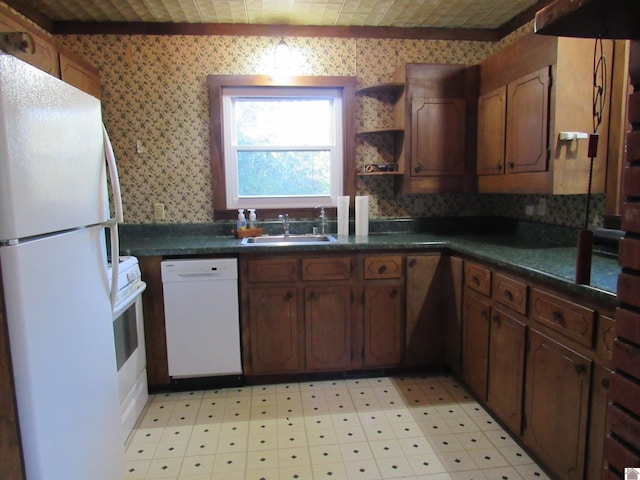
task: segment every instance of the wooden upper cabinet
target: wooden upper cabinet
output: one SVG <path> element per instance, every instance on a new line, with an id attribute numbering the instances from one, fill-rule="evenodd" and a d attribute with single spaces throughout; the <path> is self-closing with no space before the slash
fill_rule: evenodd
<path id="1" fill-rule="evenodd" d="M 427 193 L 448 193 L 473 191 L 475 187 L 473 161 L 475 156 L 477 83 L 477 67 L 464 65 L 428 64 L 405 64 L 399 70 L 405 75 L 405 89 L 399 100 L 403 105 L 395 110 L 396 114 L 404 116 L 395 120 L 397 124 L 404 125 L 405 133 L 402 142 L 400 160 L 406 164 L 398 169 L 403 174 L 396 176 L 396 190 L 404 194 Z M 395 78 L 399 77 L 396 71 Z"/>
<path id="2" fill-rule="evenodd" d="M 463 175 L 465 168 L 465 121 L 466 103 L 464 99 L 452 98 L 428 98 L 416 97 L 412 99 L 411 120 L 411 176 Z"/>
<path id="3" fill-rule="evenodd" d="M 507 89 L 506 85 L 479 97 L 478 104 L 478 126 L 477 149 L 477 175 L 483 175 L 504 174 L 505 146 L 506 110 L 507 100 Z"/>
<path id="4" fill-rule="evenodd" d="M 548 141 L 548 110 L 550 77 L 548 66 L 535 72 L 517 79 L 509 83 L 507 87 L 507 103 L 506 162 L 506 171 L 515 173 L 526 172 L 543 172 L 547 170 Z"/>
<path id="5" fill-rule="evenodd" d="M 34 48 L 34 53 L 17 53 L 15 56 L 36 67 L 58 78 L 60 73 L 58 55 L 58 51 L 53 40 L 38 32 L 36 28 L 12 13 L 9 9 L 0 6 L 0 32 L 24 32 L 29 34 L 33 40 Z"/>
<path id="6" fill-rule="evenodd" d="M 593 39 L 547 37 L 532 34 L 514 42 L 481 62 L 478 111 L 478 130 L 476 164 L 478 191 L 489 193 L 584 194 L 588 192 L 590 163 L 587 153 L 588 140 L 559 140 L 560 132 L 593 133 Z M 606 176 L 609 121 L 609 104 L 607 99 L 599 131 L 599 148 L 594 163 L 591 193 L 604 193 Z M 607 59 L 612 59 L 613 41 L 604 41 L 604 52 Z M 611 84 L 611 69 L 607 68 L 607 90 Z"/>
<path id="7" fill-rule="evenodd" d="M 85 62 L 72 56 L 65 51 L 61 51 L 59 56 L 60 64 L 60 78 L 67 83 L 72 85 L 87 93 L 88 93 L 99 99 L 101 95 L 100 86 L 100 77 L 97 69 Z"/>
<path id="8" fill-rule="evenodd" d="M 0 32 L 24 32 L 30 35 L 34 45 L 34 53 L 14 53 L 16 57 L 66 82 L 100 99 L 100 78 L 99 71 L 94 67 L 57 44 L 53 38 L 46 35 L 8 9 L 0 6 Z"/>

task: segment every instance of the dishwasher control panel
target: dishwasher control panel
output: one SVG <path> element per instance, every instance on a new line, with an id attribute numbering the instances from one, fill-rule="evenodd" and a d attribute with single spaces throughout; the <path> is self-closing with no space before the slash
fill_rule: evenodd
<path id="1" fill-rule="evenodd" d="M 183 278 L 193 275 L 208 275 L 216 277 L 237 279 L 237 261 L 234 257 L 225 259 L 202 259 L 166 260 L 161 263 L 162 281 L 178 281 Z"/>

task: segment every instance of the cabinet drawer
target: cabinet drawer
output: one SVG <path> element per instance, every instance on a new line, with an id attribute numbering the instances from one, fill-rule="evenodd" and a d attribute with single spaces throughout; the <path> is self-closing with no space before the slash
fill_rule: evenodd
<path id="1" fill-rule="evenodd" d="M 403 272 L 402 261 L 402 257 L 398 255 L 399 256 L 378 256 L 366 257 L 364 260 L 364 279 L 387 279 L 402 278 Z"/>
<path id="2" fill-rule="evenodd" d="M 287 258 L 283 259 L 266 259 L 262 260 L 258 259 L 248 261 L 248 277 L 249 281 L 254 283 L 265 282 L 289 282 L 298 280 L 298 262 L 296 259 Z"/>
<path id="3" fill-rule="evenodd" d="M 474 290 L 487 296 L 491 296 L 491 270 L 482 266 L 473 263 L 465 262 L 465 267 L 464 271 L 465 275 L 465 285 Z"/>
<path id="4" fill-rule="evenodd" d="M 306 258 L 302 260 L 302 279 L 306 281 L 329 280 L 346 280 L 350 279 L 351 273 L 351 262 L 349 257 L 344 257 L 328 258 Z"/>
<path id="5" fill-rule="evenodd" d="M 537 322 L 552 329 L 568 338 L 572 339 L 590 348 L 593 347 L 595 315 L 595 311 L 564 299 L 533 288 L 531 300 L 532 318 Z"/>
<path id="6" fill-rule="evenodd" d="M 528 286 L 524 283 L 501 274 L 495 274 L 493 281 L 493 296 L 497 301 L 519 313 L 526 315 L 527 309 L 527 292 Z"/>

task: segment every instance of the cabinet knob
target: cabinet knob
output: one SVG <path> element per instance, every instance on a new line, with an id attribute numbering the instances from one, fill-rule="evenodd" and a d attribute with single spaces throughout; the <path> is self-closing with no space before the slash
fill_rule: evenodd
<path id="1" fill-rule="evenodd" d="M 415 173 L 420 173 L 423 169 L 424 168 L 420 165 L 419 165 L 415 167 L 414 170 Z"/>
<path id="2" fill-rule="evenodd" d="M 479 285 L 480 282 L 478 277 L 474 275 L 471 280 L 472 280 L 472 281 L 475 285 Z"/>
<path id="3" fill-rule="evenodd" d="M 507 289 L 505 289 L 504 292 L 504 296 L 510 301 L 514 300 L 513 299 L 513 295 L 512 292 Z"/>
<path id="4" fill-rule="evenodd" d="M 503 164 L 498 163 L 495 167 L 497 171 L 502 171 L 503 166 L 501 165 Z"/>
<path id="5" fill-rule="evenodd" d="M 381 274 L 385 273 L 387 269 L 387 266 L 385 265 L 381 265 L 378 270 L 378 273 Z"/>
<path id="6" fill-rule="evenodd" d="M 564 326 L 564 319 L 562 313 L 558 311 L 553 311 L 552 314 L 553 320 L 557 323 L 563 326 Z"/>
<path id="7" fill-rule="evenodd" d="M 292 292 L 287 292 L 284 297 L 286 301 L 287 300 L 291 300 L 293 297 L 293 296 Z"/>
<path id="8" fill-rule="evenodd" d="M 577 364 L 575 367 L 575 369 L 576 373 L 580 375 L 584 373 L 585 373 L 586 369 L 585 365 L 581 364 Z"/>
<path id="9" fill-rule="evenodd" d="M 392 289 L 394 290 L 390 291 L 389 295 L 391 298 L 395 298 L 397 296 L 398 292 L 396 289 Z"/>
<path id="10" fill-rule="evenodd" d="M 509 169 L 513 169 L 515 168 L 515 164 L 512 162 L 510 162 L 507 164 Z"/>
<path id="11" fill-rule="evenodd" d="M 493 318 L 494 323 L 499 326 L 501 322 L 501 320 L 499 316 L 498 315 L 494 315 Z"/>
<path id="12" fill-rule="evenodd" d="M 408 264 L 409 267 L 415 267 L 417 263 L 418 262 L 414 259 L 411 259 Z"/>
<path id="13" fill-rule="evenodd" d="M 311 291 L 309 294 L 309 298 L 313 298 L 312 299 L 316 297 L 316 293 L 315 291 Z"/>
<path id="14" fill-rule="evenodd" d="M 483 309 L 480 312 L 480 314 L 483 319 L 487 319 L 488 318 L 488 314 L 487 310 Z"/>

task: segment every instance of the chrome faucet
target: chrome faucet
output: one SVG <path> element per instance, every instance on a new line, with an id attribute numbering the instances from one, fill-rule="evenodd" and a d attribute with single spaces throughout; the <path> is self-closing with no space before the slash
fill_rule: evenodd
<path id="1" fill-rule="evenodd" d="M 323 205 L 321 205 L 316 207 L 316 209 L 320 209 L 320 216 L 319 216 L 321 228 L 321 234 L 325 235 L 325 230 L 326 218 L 325 209 Z"/>
<path id="2" fill-rule="evenodd" d="M 288 214 L 281 214 L 277 217 L 282 221 L 283 230 L 285 238 L 286 237 L 290 235 L 289 228 L 289 218 Z"/>

